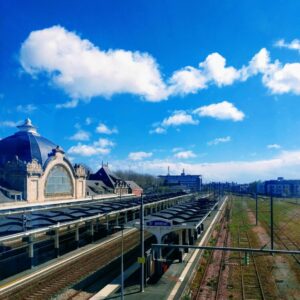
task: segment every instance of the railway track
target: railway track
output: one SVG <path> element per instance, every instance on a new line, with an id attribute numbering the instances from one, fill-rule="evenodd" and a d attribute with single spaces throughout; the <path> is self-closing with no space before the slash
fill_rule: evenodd
<path id="1" fill-rule="evenodd" d="M 222 274 L 225 267 L 225 261 L 226 253 L 227 252 L 223 251 L 222 252 L 221 262 L 219 270 L 218 279 L 216 290 L 215 297 L 216 300 L 219 299 L 221 286 L 222 280 Z M 223 246 L 226 247 L 228 243 L 229 231 L 228 227 L 229 221 L 230 220 L 227 220 L 225 232 L 225 237 L 224 241 Z"/>
<path id="2" fill-rule="evenodd" d="M 288 250 L 299 250 L 300 247 L 293 241 L 292 240 L 289 236 L 285 234 L 281 231 L 279 232 L 283 235 L 280 236 L 278 232 L 276 232 L 274 233 L 278 241 Z M 300 266 L 300 259 L 299 255 L 292 254 L 291 256 L 295 259 L 295 260 Z"/>
<path id="3" fill-rule="evenodd" d="M 259 274 L 255 257 L 253 253 L 248 252 L 249 257 L 249 261 L 246 266 L 245 261 L 243 258 L 244 253 L 239 252 L 240 269 L 241 289 L 241 299 L 245 300 L 249 299 L 259 299 L 266 300 L 262 285 L 262 281 Z M 238 247 L 247 248 L 252 248 L 252 246 L 247 231 L 244 229 L 241 230 L 241 226 L 239 226 L 238 231 Z M 242 225 L 243 229 L 245 227 L 245 223 L 243 221 Z"/>
<path id="4" fill-rule="evenodd" d="M 279 226 L 273 225 L 274 227 L 274 233 L 275 241 L 279 246 L 280 244 L 287 250 L 299 250 L 300 248 L 300 246 L 294 241 L 282 230 L 281 230 Z M 271 235 L 270 225 L 269 224 L 267 218 L 265 218 L 261 221 L 266 225 L 266 229 L 269 235 Z M 291 254 L 291 255 L 297 263 L 298 264 L 300 265 L 300 257 L 299 255 Z"/>
<path id="5" fill-rule="evenodd" d="M 99 247 L 93 251 L 88 253 L 87 255 L 81 256 L 67 263 L 63 264 L 51 272 L 42 275 L 28 283 L 23 284 L 0 295 L 0 300 L 8 299 L 15 300 L 34 300 L 42 300 L 49 299 L 58 294 L 65 289 L 72 286 L 81 280 L 94 273 L 98 270 L 107 265 L 121 254 L 121 247 L 119 247 L 121 241 L 121 237 L 117 236 L 103 244 L 103 246 Z M 136 247 L 139 243 L 139 232 L 135 231 L 124 233 L 124 248 L 127 252 Z M 69 299 L 73 299 L 78 295 L 74 295 Z"/>
<path id="6" fill-rule="evenodd" d="M 300 249 L 300 245 L 296 242 L 281 228 L 277 225 L 273 224 L 274 231 L 274 235 L 275 239 L 274 240 L 276 244 L 281 245 L 287 250 L 298 250 Z M 269 210 L 264 210 L 266 211 L 260 211 L 259 214 L 259 219 L 261 223 L 265 225 L 264 229 L 265 228 L 269 236 L 271 236 L 270 222 L 270 218 L 262 213 L 263 212 L 269 212 Z M 293 255 L 291 255 L 297 263 L 298 264 L 300 264 L 300 255 L 291 254 Z M 291 204 L 299 205 L 300 203 L 291 202 L 287 201 Z M 300 217 L 298 213 L 294 214 L 294 218 Z"/>
<path id="7" fill-rule="evenodd" d="M 216 251 L 210 251 L 208 259 L 199 285 L 198 286 L 197 290 L 192 297 L 194 300 L 207 299 L 218 299 L 221 284 L 222 274 L 223 269 L 225 265 L 225 253 L 223 250 L 222 253 Z M 223 216 L 220 223 L 220 228 L 216 240 L 216 246 L 226 246 L 229 234 L 228 233 L 228 218 L 225 216 Z M 218 274 L 217 277 L 212 278 L 209 273 L 210 268 L 213 268 L 214 272 Z M 230 208 L 226 208 L 226 212 L 230 211 Z"/>
<path id="8" fill-rule="evenodd" d="M 222 293 L 221 287 L 223 282 L 222 277 L 223 272 L 226 261 L 226 252 L 222 250 L 221 257 L 214 256 L 215 251 L 211 251 L 199 286 L 196 293 L 191 297 L 195 300 L 208 299 L 224 299 Z M 253 253 L 249 252 L 249 263 L 245 265 L 244 252 L 239 252 L 237 258 L 239 263 L 237 263 L 240 281 L 240 299 L 246 300 L 259 299 L 264 300 L 268 298 L 263 288 L 262 279 L 258 269 L 256 257 Z M 243 219 L 237 229 L 237 246 L 243 248 L 252 248 L 253 246 L 247 231 L 247 227 Z M 229 219 L 224 216 L 221 220 L 220 225 L 220 231 L 218 232 L 217 243 L 218 246 L 227 246 L 229 231 L 225 229 L 229 223 Z M 212 277 L 208 278 L 208 270 L 212 265 L 216 265 L 213 269 L 218 275 L 212 279 Z M 232 208 L 232 203 L 228 208 L 229 212 Z"/>

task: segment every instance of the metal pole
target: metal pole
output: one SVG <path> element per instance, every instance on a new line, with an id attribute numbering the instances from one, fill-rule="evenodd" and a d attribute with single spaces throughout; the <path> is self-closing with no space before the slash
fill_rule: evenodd
<path id="1" fill-rule="evenodd" d="M 123 252 L 123 231 L 124 229 L 122 225 L 121 227 L 121 299 L 124 300 L 124 269 Z"/>
<path id="2" fill-rule="evenodd" d="M 256 206 L 256 227 L 258 224 L 258 198 L 257 194 L 255 194 Z"/>
<path id="3" fill-rule="evenodd" d="M 141 267 L 141 274 L 140 291 L 143 292 L 144 292 L 144 254 L 144 209 L 143 194 L 141 194 L 141 206 L 140 211 L 140 229 L 141 255 L 142 260 Z"/>
<path id="4" fill-rule="evenodd" d="M 273 228 L 273 197 L 271 194 L 270 199 L 270 218 L 271 234 L 271 248 L 273 251 L 274 247 L 274 237 L 273 233 L 274 235 Z"/>
<path id="5" fill-rule="evenodd" d="M 23 231 L 26 231 L 27 229 L 27 217 L 24 213 L 22 216 L 23 227 Z"/>

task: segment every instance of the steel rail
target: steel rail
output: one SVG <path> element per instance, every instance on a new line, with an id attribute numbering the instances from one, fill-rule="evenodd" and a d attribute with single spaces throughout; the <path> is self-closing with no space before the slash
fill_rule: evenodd
<path id="1" fill-rule="evenodd" d="M 120 236 L 116 235 L 113 239 L 109 240 L 102 244 L 99 244 L 97 248 L 90 249 L 85 253 L 80 253 L 80 256 L 67 259 L 51 268 L 51 266 L 46 270 L 41 270 L 32 275 L 25 276 L 19 280 L 9 283 L 2 288 L 0 294 L 0 299 L 16 299 L 16 294 L 25 296 L 29 293 L 32 295 L 42 293 L 43 295 L 41 299 L 45 299 L 45 296 L 53 295 L 59 291 L 64 289 L 64 287 L 72 285 L 76 283 L 85 276 L 88 276 L 100 267 L 104 267 L 108 265 L 108 263 L 120 256 L 119 250 L 114 243 L 119 243 Z M 126 234 L 125 241 L 126 247 L 126 251 L 132 249 L 138 245 L 138 236 L 137 231 L 130 229 Z M 102 255 L 98 255 L 102 249 L 109 249 Z"/>
<path id="2" fill-rule="evenodd" d="M 239 251 L 239 258 L 240 264 L 239 262 L 240 269 L 241 281 L 241 285 L 242 299 L 244 300 L 245 298 L 245 291 L 244 276 L 243 267 L 241 261 L 242 263 L 242 258 L 241 251 Z M 238 227 L 238 245 L 240 245 L 240 227 Z"/>
<path id="3" fill-rule="evenodd" d="M 251 254 L 250 252 L 252 258 L 255 270 L 256 275 L 258 280 L 260 292 L 263 300 L 265 300 L 266 297 L 265 297 L 263 289 L 262 283 L 258 270 L 255 257 L 252 252 Z M 248 233 L 247 231 L 246 234 L 250 248 L 251 246 L 252 248 Z"/>
<path id="4" fill-rule="evenodd" d="M 219 295 L 220 286 L 222 277 L 223 266 L 225 265 L 225 251 L 222 252 L 222 253 L 218 275 L 218 280 L 215 295 L 215 300 L 217 300 Z M 224 220 L 221 230 L 226 230 L 224 240 L 223 242 L 224 246 L 228 246 L 227 245 L 229 234 L 229 229 L 228 227 L 229 221 L 227 218 L 226 220 L 227 208 L 229 212 L 232 208 L 232 204 L 231 207 L 226 206 L 224 217 L 223 215 Z M 226 224 L 226 228 L 224 227 Z"/>
<path id="5" fill-rule="evenodd" d="M 264 292 L 262 287 L 262 283 L 258 270 L 254 254 L 251 251 L 250 253 L 253 264 L 255 276 L 258 284 L 257 288 L 259 289 L 259 293 L 261 296 L 261 300 L 265 300 L 265 297 Z M 244 268 L 242 264 L 242 260 L 240 260 L 241 279 L 242 289 L 242 299 L 247 299 L 246 297 L 245 282 L 244 275 L 247 275 L 245 270 L 248 270 L 248 272 L 251 272 L 250 266 L 246 268 Z M 246 239 L 245 243 L 246 242 L 251 249 L 252 247 L 247 229 L 244 229 L 244 236 Z M 238 229 L 238 234 L 239 244 L 240 246 L 241 238 L 241 226 L 239 226 Z M 241 224 L 244 228 L 246 225 L 244 219 L 242 219 L 242 224 Z M 240 259 L 241 257 L 241 252 L 239 252 L 240 254 Z M 251 293 L 253 292 L 252 290 Z"/>
<path id="6" fill-rule="evenodd" d="M 211 266 L 213 256 L 213 252 L 212 250 L 209 254 L 208 260 L 206 262 L 204 271 L 202 275 L 202 277 L 197 289 L 196 294 L 193 298 L 193 299 L 197 299 L 199 298 L 201 293 L 202 287 L 204 284 L 207 274 L 210 264 Z M 225 223 L 225 217 L 224 214 L 221 218 L 221 223 L 222 225 L 219 230 L 218 233 L 217 237 L 216 242 L 217 243 L 221 236 L 222 229 Z M 216 203 L 212 209 L 213 210 L 216 206 L 219 203 Z M 208 217 L 209 213 L 205 216 L 204 220 L 205 219 Z M 220 273 L 222 267 L 220 265 Z M 219 282 L 218 280 L 218 284 L 219 286 Z M 220 262 L 221 264 L 223 263 L 221 262 Z M 216 293 L 217 295 L 217 290 Z M 200 261 L 201 263 L 201 260 Z M 218 290 L 218 287 L 217 288 Z"/>
<path id="7" fill-rule="evenodd" d="M 275 229 L 278 229 L 275 231 L 274 230 L 274 234 L 277 239 L 287 250 L 292 251 L 287 245 L 285 241 L 284 241 L 282 237 L 281 238 L 277 231 L 278 230 L 291 244 L 297 248 L 299 248 L 298 244 L 293 241 L 288 235 L 281 230 L 279 226 L 274 225 Z M 296 254 L 292 254 L 292 256 L 299 265 L 300 263 L 300 262 L 299 258 L 294 255 L 300 253 L 294 253 Z M 268 223 L 265 219 L 267 218 L 263 218 L 262 222 L 266 224 L 267 225 L 267 229 L 268 233 L 270 231 L 268 227 Z"/>

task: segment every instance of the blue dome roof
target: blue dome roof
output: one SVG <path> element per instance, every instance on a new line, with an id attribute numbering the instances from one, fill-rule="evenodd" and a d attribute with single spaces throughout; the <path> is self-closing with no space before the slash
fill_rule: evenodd
<path id="1" fill-rule="evenodd" d="M 20 131 L 11 136 L 0 140 L 0 165 L 4 165 L 8 161 L 13 160 L 16 156 L 22 161 L 30 162 L 35 158 L 43 167 L 49 156 L 49 155 L 56 146 L 56 145 L 47 139 L 41 136 L 36 132 L 36 128 L 32 125 L 30 120 L 28 118 L 23 125 L 18 126 Z"/>

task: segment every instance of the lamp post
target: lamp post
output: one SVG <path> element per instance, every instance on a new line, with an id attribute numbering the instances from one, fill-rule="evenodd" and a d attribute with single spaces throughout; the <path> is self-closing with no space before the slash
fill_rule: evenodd
<path id="1" fill-rule="evenodd" d="M 27 229 L 27 217 L 24 213 L 22 216 L 23 231 L 26 231 Z"/>
<path id="2" fill-rule="evenodd" d="M 123 234 L 124 226 L 121 226 L 121 299 L 124 300 L 124 260 L 123 255 L 124 257 L 123 241 Z"/>
<path id="3" fill-rule="evenodd" d="M 124 300 L 124 250 L 123 239 L 124 239 L 123 230 L 126 228 L 130 228 L 128 227 L 124 227 L 123 223 L 121 226 L 116 226 L 113 228 L 117 229 L 121 229 L 121 299 Z"/>

